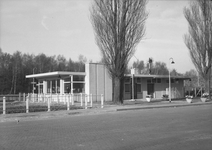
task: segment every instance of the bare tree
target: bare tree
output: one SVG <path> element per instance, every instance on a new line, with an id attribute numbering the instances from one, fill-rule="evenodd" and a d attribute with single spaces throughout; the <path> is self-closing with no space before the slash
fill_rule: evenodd
<path id="1" fill-rule="evenodd" d="M 184 8 L 184 14 L 189 24 L 189 34 L 185 34 L 185 43 L 187 46 L 189 50 L 191 59 L 197 70 L 205 82 L 205 89 L 208 93 L 210 89 L 211 63 L 212 65 L 212 1 L 206 0 L 198 0 L 190 2 L 190 7 L 188 8 Z"/>
<path id="2" fill-rule="evenodd" d="M 91 16 L 91 21 L 95 34 L 97 44 L 99 48 L 104 59 L 104 61 L 111 76 L 113 81 L 113 101 L 119 103 L 123 103 L 123 82 L 122 82 L 124 75 L 125 70 L 127 69 L 127 65 L 129 61 L 134 54 L 136 45 L 138 44 L 143 37 L 145 33 L 145 20 L 147 19 L 146 6 L 147 0 L 95 0 L 90 10 Z"/>

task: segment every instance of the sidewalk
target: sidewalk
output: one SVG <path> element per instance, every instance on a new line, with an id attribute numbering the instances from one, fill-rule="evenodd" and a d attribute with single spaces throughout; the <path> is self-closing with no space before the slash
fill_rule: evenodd
<path id="1" fill-rule="evenodd" d="M 100 105 L 96 105 L 95 104 L 93 108 L 84 109 L 80 109 L 70 110 L 69 111 L 65 110 L 58 111 L 42 112 L 26 113 L 8 114 L 5 115 L 1 114 L 0 117 L 0 123 L 3 122 L 12 122 L 14 121 L 18 123 L 19 121 L 30 120 L 43 119 L 59 117 L 64 117 L 72 115 L 82 115 L 97 114 L 113 112 L 120 111 L 134 110 L 143 109 L 155 109 L 159 108 L 178 107 L 196 106 L 201 105 L 211 105 L 212 101 L 209 101 L 204 103 L 202 102 L 198 99 L 193 99 L 193 103 L 187 103 L 186 100 L 176 100 L 169 103 L 169 101 L 158 101 L 156 100 L 149 103 L 144 101 L 139 100 L 133 101 L 124 101 L 124 105 L 115 105 L 111 103 L 106 103 L 104 104 L 104 108 L 101 108 Z"/>

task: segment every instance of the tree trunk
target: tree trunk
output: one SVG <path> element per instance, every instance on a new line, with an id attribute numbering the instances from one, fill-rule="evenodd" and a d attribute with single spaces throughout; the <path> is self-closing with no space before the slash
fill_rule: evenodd
<path id="1" fill-rule="evenodd" d="M 205 75 L 204 80 L 204 93 L 209 93 L 209 85 L 210 87 L 209 81 L 210 81 L 208 77 L 209 77 L 209 73 Z"/>
<path id="2" fill-rule="evenodd" d="M 210 91 L 211 87 L 211 72 L 212 68 L 210 68 L 208 75 L 208 81 L 209 95 L 209 100 L 211 100 L 211 89 Z"/>
<path id="3" fill-rule="evenodd" d="M 120 95 L 121 93 L 121 79 L 117 77 L 115 77 L 114 80 L 114 98 L 113 98 L 115 103 L 120 104 L 124 103 L 123 102 L 123 100 L 122 100 Z"/>

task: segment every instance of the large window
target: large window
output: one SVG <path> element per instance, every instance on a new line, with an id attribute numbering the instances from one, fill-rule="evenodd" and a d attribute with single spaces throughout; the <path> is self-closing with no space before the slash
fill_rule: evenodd
<path id="1" fill-rule="evenodd" d="M 71 87 L 70 83 L 64 83 L 64 93 L 70 93 L 71 91 Z"/>
<path id="2" fill-rule="evenodd" d="M 125 84 L 125 92 L 130 92 L 130 84 Z"/>
<path id="3" fill-rule="evenodd" d="M 85 83 L 74 83 L 73 86 L 73 93 L 85 93 L 84 84 Z"/>
<path id="4" fill-rule="evenodd" d="M 84 76 L 74 75 L 73 77 L 73 81 L 84 81 L 85 79 L 85 77 Z"/>
<path id="5" fill-rule="evenodd" d="M 137 84 L 137 92 L 140 92 L 138 93 L 142 92 L 141 89 L 141 84 Z"/>

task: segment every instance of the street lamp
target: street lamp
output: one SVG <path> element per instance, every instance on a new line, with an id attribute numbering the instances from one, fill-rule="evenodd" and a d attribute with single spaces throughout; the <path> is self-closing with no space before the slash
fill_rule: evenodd
<path id="1" fill-rule="evenodd" d="M 32 81 L 33 87 L 33 91 L 32 89 L 33 95 L 33 103 L 34 101 L 34 84 L 36 84 L 35 80 L 34 82 L 34 76 L 33 78 L 33 83 Z M 33 73 L 34 75 L 34 70 L 37 68 L 33 68 Z"/>
<path id="2" fill-rule="evenodd" d="M 169 66 L 169 102 L 171 102 L 171 82 L 170 69 L 170 65 Z M 175 63 L 172 57 L 171 59 L 170 57 L 169 62 L 171 64 L 174 64 Z"/>

